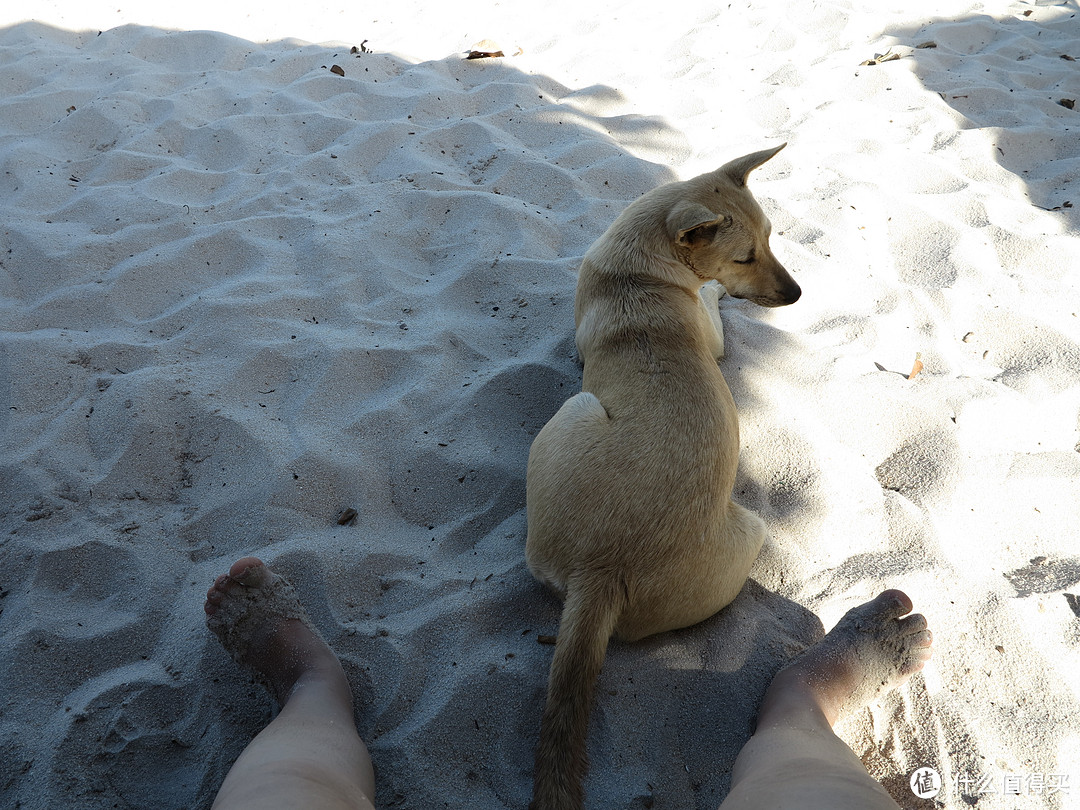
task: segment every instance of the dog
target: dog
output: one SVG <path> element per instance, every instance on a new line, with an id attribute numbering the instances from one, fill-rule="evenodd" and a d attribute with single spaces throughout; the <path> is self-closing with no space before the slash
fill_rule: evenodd
<path id="1" fill-rule="evenodd" d="M 716 362 L 723 356 L 723 334 L 717 304 L 721 284 L 728 294 L 771 308 L 795 303 L 802 290 L 769 249 L 770 223 L 746 185 L 747 175 L 782 149 L 785 144 L 731 161 L 715 171 L 656 188 L 629 205 L 587 252 L 580 269 L 575 301 L 576 345 L 584 366 L 582 392 L 569 399 L 535 437 L 528 460 L 526 560 L 531 573 L 564 600 L 538 745 L 531 810 L 577 810 L 582 807 L 588 721 L 595 686 L 611 635 L 630 641 L 702 621 L 729 604 L 741 589 L 766 536 L 761 518 L 731 500 L 740 447 L 735 403 Z"/>

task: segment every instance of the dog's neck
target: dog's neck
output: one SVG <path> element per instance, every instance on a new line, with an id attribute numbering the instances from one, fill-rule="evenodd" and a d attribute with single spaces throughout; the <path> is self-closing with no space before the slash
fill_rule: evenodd
<path id="1" fill-rule="evenodd" d="M 700 272 L 695 266 L 692 259 L 692 252 L 688 249 L 676 250 L 676 255 L 678 263 L 688 269 L 694 276 L 697 280 L 697 288 L 715 279 Z"/>
<path id="2" fill-rule="evenodd" d="M 617 251 L 589 249 L 585 258 L 604 275 L 648 279 L 661 282 L 683 289 L 694 294 L 712 278 L 700 274 L 690 260 L 689 250 L 685 256 L 675 252 L 660 252 L 644 250 L 641 246 L 642 240 L 634 240 L 632 247 Z"/>

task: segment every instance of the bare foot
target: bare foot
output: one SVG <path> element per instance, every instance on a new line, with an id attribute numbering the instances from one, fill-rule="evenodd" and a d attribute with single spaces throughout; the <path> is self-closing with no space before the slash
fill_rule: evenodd
<path id="1" fill-rule="evenodd" d="M 234 563 L 227 575 L 219 576 L 208 592 L 204 607 L 209 627 L 236 661 L 252 671 L 282 706 L 300 682 L 306 678 L 327 678 L 344 681 L 344 675 L 336 656 L 314 629 L 290 584 L 274 573 L 257 557 L 245 557 Z"/>
<path id="2" fill-rule="evenodd" d="M 909 614 L 913 606 L 908 596 L 899 590 L 887 590 L 872 601 L 851 609 L 826 636 L 778 673 L 768 691 L 759 716 L 759 725 L 780 721 L 792 707 L 809 699 L 825 716 L 831 726 L 842 717 L 865 706 L 883 694 L 902 685 L 916 672 L 920 671 L 931 656 L 932 636 L 922 615 Z"/>

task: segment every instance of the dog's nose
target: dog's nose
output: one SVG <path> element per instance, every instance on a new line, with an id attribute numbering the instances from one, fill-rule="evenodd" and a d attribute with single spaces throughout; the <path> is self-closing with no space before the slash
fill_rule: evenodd
<path id="1" fill-rule="evenodd" d="M 801 288 L 797 283 L 792 280 L 790 284 L 786 286 L 782 293 L 784 305 L 789 305 L 798 301 L 801 296 Z"/>
<path id="2" fill-rule="evenodd" d="M 784 306 L 792 304 L 799 300 L 802 292 L 800 286 L 783 266 L 775 260 L 771 270 L 771 278 L 775 291 L 773 299 L 776 303 L 771 306 Z"/>

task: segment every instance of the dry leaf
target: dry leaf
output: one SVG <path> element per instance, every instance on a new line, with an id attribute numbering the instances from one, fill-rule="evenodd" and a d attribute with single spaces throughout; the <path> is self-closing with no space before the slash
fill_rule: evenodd
<path id="1" fill-rule="evenodd" d="M 1069 593 L 1064 593 L 1064 595 L 1070 608 L 1075 615 L 1080 619 L 1080 596 Z"/>
<path id="2" fill-rule="evenodd" d="M 468 59 L 493 58 L 506 56 L 498 44 L 491 40 L 485 39 L 473 45 L 466 57 Z"/>
<path id="3" fill-rule="evenodd" d="M 1057 102 L 1062 106 L 1067 108 L 1071 110 L 1075 109 L 1075 99 L 1062 98 Z"/>
<path id="4" fill-rule="evenodd" d="M 923 364 L 921 360 L 921 353 L 916 353 L 916 358 L 914 362 L 912 370 L 908 377 L 909 381 L 913 379 L 923 370 Z"/>
<path id="5" fill-rule="evenodd" d="M 901 54 L 892 52 L 890 49 L 883 54 L 877 54 L 871 59 L 860 63 L 860 66 L 869 66 L 881 64 L 885 62 L 901 59 Z"/>
<path id="6" fill-rule="evenodd" d="M 335 64 L 330 68 L 330 72 L 340 76 L 345 76 L 345 70 L 339 66 Z"/>
<path id="7" fill-rule="evenodd" d="M 466 55 L 466 59 L 498 58 L 507 56 L 504 50 L 498 43 L 488 39 L 485 39 L 473 45 Z M 523 51 L 519 46 L 510 56 L 520 55 Z"/>

